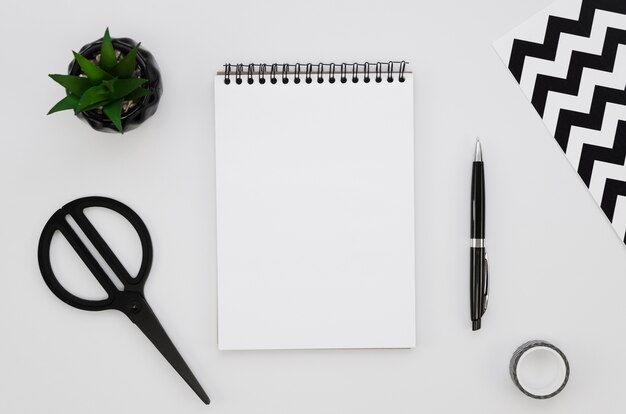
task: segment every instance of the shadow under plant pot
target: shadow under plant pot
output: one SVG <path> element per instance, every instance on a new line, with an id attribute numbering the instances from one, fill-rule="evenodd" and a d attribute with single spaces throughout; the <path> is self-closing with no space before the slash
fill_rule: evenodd
<path id="1" fill-rule="evenodd" d="M 124 102 L 121 119 L 123 131 L 126 132 L 136 128 L 156 112 L 162 93 L 162 85 L 160 72 L 156 61 L 151 53 L 142 47 L 137 49 L 135 77 L 149 80 L 143 87 L 150 90 L 150 94 L 131 101 Z M 107 132 L 118 132 L 113 123 L 104 113 L 101 108 L 91 110 L 78 113 L 77 116 L 96 130 Z M 103 39 L 98 40 L 84 46 L 80 49 L 79 54 L 92 61 L 100 59 L 100 52 Z M 138 44 L 134 40 L 127 38 L 112 39 L 113 46 L 117 54 L 124 56 Z M 80 65 L 74 60 L 69 64 L 68 75 L 80 76 L 82 72 Z"/>

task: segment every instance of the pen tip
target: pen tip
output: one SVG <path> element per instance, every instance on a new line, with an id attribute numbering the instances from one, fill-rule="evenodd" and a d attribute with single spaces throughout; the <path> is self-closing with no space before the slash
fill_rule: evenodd
<path id="1" fill-rule="evenodd" d="M 482 162 L 482 151 L 480 142 L 478 138 L 477 137 L 476 144 L 475 157 L 474 161 L 477 162 Z"/>

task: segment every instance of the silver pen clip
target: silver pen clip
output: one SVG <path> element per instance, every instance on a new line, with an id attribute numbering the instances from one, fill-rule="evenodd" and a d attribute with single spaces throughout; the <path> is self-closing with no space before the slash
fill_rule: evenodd
<path id="1" fill-rule="evenodd" d="M 484 260 L 483 283 L 484 289 L 483 293 L 484 297 L 483 314 L 486 312 L 488 304 L 489 296 L 489 275 L 488 256 L 486 250 L 485 251 L 484 256 Z"/>

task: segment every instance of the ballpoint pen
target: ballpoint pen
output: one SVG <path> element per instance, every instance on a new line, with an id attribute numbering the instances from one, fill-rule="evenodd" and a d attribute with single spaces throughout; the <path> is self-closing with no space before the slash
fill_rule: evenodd
<path id="1" fill-rule="evenodd" d="M 471 201 L 470 268 L 470 302 L 471 310 L 472 330 L 475 331 L 481 329 L 481 318 L 487 309 L 488 295 L 488 286 L 489 282 L 487 254 L 485 248 L 485 207 L 484 174 L 481 145 L 477 138 L 475 154 L 472 170 Z"/>

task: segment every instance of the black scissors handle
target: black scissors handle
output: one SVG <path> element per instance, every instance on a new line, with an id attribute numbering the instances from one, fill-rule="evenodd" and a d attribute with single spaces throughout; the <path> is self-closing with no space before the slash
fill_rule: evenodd
<path id="1" fill-rule="evenodd" d="M 124 310 L 123 304 L 119 297 L 120 292 L 77 234 L 67 220 L 67 216 L 71 216 L 121 282 L 125 291 L 142 293 L 144 285 L 152 265 L 153 255 L 152 244 L 148 230 L 141 218 L 131 209 L 121 202 L 109 198 L 93 196 L 75 200 L 67 204 L 60 209 L 49 219 L 42 232 L 39 243 L 38 252 L 39 265 L 43 277 L 50 290 L 63 301 L 69 305 L 80 309 L 92 311 L 110 309 Z M 138 273 L 135 277 L 131 276 L 85 215 L 84 210 L 91 207 L 100 207 L 109 209 L 118 213 L 128 220 L 138 234 L 141 243 L 142 253 L 142 261 Z M 58 231 L 65 237 L 97 280 L 107 293 L 107 298 L 102 300 L 89 300 L 76 296 L 68 291 L 58 280 L 51 266 L 50 249 L 53 236 Z"/>
<path id="2" fill-rule="evenodd" d="M 210 403 L 209 398 L 168 336 L 144 297 L 143 288 L 151 267 L 153 256 L 152 244 L 148 230 L 139 216 L 127 206 L 113 199 L 102 197 L 86 197 L 70 202 L 54 213 L 43 229 L 38 248 L 38 256 L 41 273 L 47 285 L 56 296 L 69 305 L 83 310 L 96 311 L 108 309 L 116 309 L 127 315 L 150 340 L 206 405 Z M 128 220 L 137 232 L 142 246 L 142 260 L 139 271 L 135 277 L 131 276 L 95 228 L 84 214 L 84 210 L 91 207 L 101 207 L 110 209 L 118 213 Z M 107 293 L 107 298 L 102 300 L 89 300 L 76 296 L 63 287 L 52 270 L 50 255 L 50 249 L 53 236 L 58 231 L 63 235 Z M 122 283 L 123 289 L 118 289 L 90 251 L 67 221 L 67 216 L 72 217 L 88 239 Z"/>

